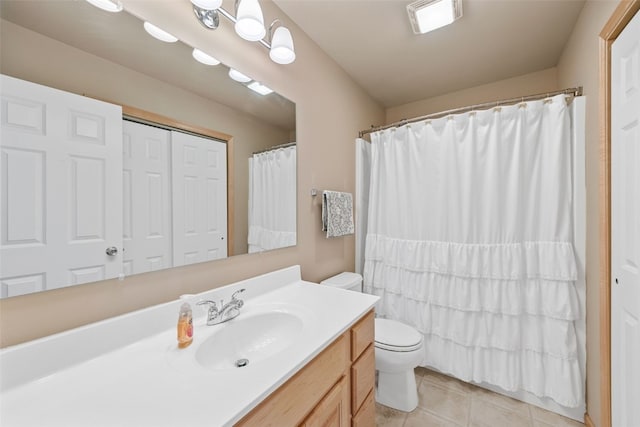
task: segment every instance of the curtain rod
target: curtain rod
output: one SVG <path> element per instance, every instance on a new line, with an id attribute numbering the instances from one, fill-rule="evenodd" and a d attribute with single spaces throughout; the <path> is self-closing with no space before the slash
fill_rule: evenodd
<path id="1" fill-rule="evenodd" d="M 287 143 L 274 146 L 271 147 L 263 150 L 257 151 L 251 154 L 254 155 L 259 154 L 279 149 L 286 148 L 293 146 L 296 146 L 297 142 L 290 142 L 292 143 Z"/>
<path id="2" fill-rule="evenodd" d="M 520 97 L 484 103 L 448 110 L 442 112 L 434 113 L 409 119 L 403 119 L 390 124 L 376 127 L 374 126 L 370 129 L 358 132 L 360 138 L 368 134 L 382 130 L 399 127 L 409 123 L 413 123 L 429 119 L 434 119 L 444 117 L 453 114 L 458 114 L 476 110 L 502 106 L 511 105 L 527 101 L 545 99 L 557 95 L 582 96 L 583 86 L 549 92 Z"/>

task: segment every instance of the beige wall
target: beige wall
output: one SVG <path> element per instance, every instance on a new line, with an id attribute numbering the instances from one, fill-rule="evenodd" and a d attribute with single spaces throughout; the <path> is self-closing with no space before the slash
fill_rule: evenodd
<path id="1" fill-rule="evenodd" d="M 587 196 L 587 248 L 586 267 L 587 289 L 586 313 L 587 327 L 587 410 L 596 427 L 602 425 L 600 385 L 600 376 L 599 281 L 599 208 L 598 204 L 599 190 L 599 131 L 598 102 L 601 95 L 599 91 L 599 34 L 618 3 L 617 1 L 589 0 L 583 9 L 558 64 L 558 81 L 561 86 L 582 85 L 587 98 L 586 115 L 586 174 Z"/>
<path id="2" fill-rule="evenodd" d="M 0 346 L 4 347 L 177 298 L 182 293 L 199 292 L 290 265 L 301 264 L 304 279 L 317 281 L 335 273 L 354 269 L 354 237 L 327 239 L 320 232 L 320 211 L 319 198 L 310 198 L 310 188 L 343 190 L 353 192 L 355 188 L 355 155 L 354 140 L 359 130 L 384 121 L 384 111 L 296 26 L 270 1 L 261 1 L 267 23 L 279 16 L 290 28 L 296 43 L 297 59 L 294 64 L 283 66 L 271 63 L 267 50 L 257 44 L 244 41 L 235 34 L 230 23 L 221 18 L 222 26 L 214 32 L 206 30 L 195 21 L 187 1 L 158 2 L 123 0 L 125 8 L 140 17 L 144 17 L 172 33 L 188 44 L 212 53 L 228 65 L 248 73 L 297 104 L 298 176 L 298 246 L 259 254 L 237 256 L 229 259 L 134 276 L 122 281 L 113 280 L 8 299 L 0 301 Z M 107 99 L 117 94 L 125 101 L 132 86 L 127 83 L 109 89 Z M 193 116 L 180 110 L 178 115 L 164 111 L 156 111 L 191 123 L 198 122 Z M 150 102 L 164 109 L 171 101 L 155 99 Z"/>
<path id="3" fill-rule="evenodd" d="M 2 19 L 0 26 L 1 39 L 0 60 L 0 73 L 74 93 L 81 94 L 142 109 L 195 125 L 232 135 L 234 143 L 234 174 L 233 178 L 234 198 L 234 253 L 247 253 L 248 166 L 247 160 L 251 153 L 271 146 L 288 142 L 290 131 L 262 122 L 257 118 L 199 96 L 191 92 L 183 90 L 41 35 Z M 41 58 L 47 58 L 47 66 L 43 66 Z"/>
<path id="4" fill-rule="evenodd" d="M 386 123 L 392 123 L 404 119 L 409 119 L 424 115 L 477 104 L 486 102 L 495 101 L 558 90 L 557 71 L 554 67 L 520 76 L 462 90 L 451 93 L 390 108 L 386 111 Z"/>

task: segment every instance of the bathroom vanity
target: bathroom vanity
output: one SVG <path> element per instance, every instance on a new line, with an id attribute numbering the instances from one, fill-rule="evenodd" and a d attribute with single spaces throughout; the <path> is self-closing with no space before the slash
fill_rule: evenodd
<path id="1" fill-rule="evenodd" d="M 374 394 L 373 307 L 378 298 L 301 281 L 299 266 L 294 266 L 196 295 L 191 300 L 194 311 L 194 342 L 185 349 L 177 349 L 176 322 L 181 301 L 174 301 L 2 350 L 0 354 L 0 424 L 4 426 L 152 426 L 293 426 L 340 425 L 368 426 L 374 424 Z M 244 305 L 239 316 L 220 325 L 206 326 L 205 312 L 194 305 L 199 300 L 227 300 L 236 291 L 243 288 Z"/>
<path id="2" fill-rule="evenodd" d="M 348 330 L 341 335 L 319 355 L 239 422 L 237 426 L 247 427 L 278 426 L 350 426 L 353 419 L 353 426 L 373 426 L 375 422 L 374 385 L 375 378 L 374 341 L 374 316 L 372 310 Z"/>

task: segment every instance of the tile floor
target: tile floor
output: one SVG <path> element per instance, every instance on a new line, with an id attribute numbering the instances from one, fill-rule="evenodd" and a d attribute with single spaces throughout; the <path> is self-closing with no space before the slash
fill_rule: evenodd
<path id="1" fill-rule="evenodd" d="M 416 371 L 419 399 L 418 408 L 409 414 L 376 404 L 376 427 L 584 427 L 584 424 L 507 397 L 432 371 L 419 367 Z"/>

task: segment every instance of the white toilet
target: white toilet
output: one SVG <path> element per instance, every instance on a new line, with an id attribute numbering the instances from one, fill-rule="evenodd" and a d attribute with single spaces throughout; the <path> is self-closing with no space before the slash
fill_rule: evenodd
<path id="1" fill-rule="evenodd" d="M 411 413 L 418 405 L 417 386 L 415 380 L 414 368 L 418 366 L 423 356 L 423 338 L 421 334 L 410 326 L 394 320 L 375 318 L 375 361 L 378 378 L 376 392 L 376 401 L 386 406 Z M 358 292 L 362 292 L 362 276 L 356 273 L 344 272 L 320 282 L 322 284 Z"/>

